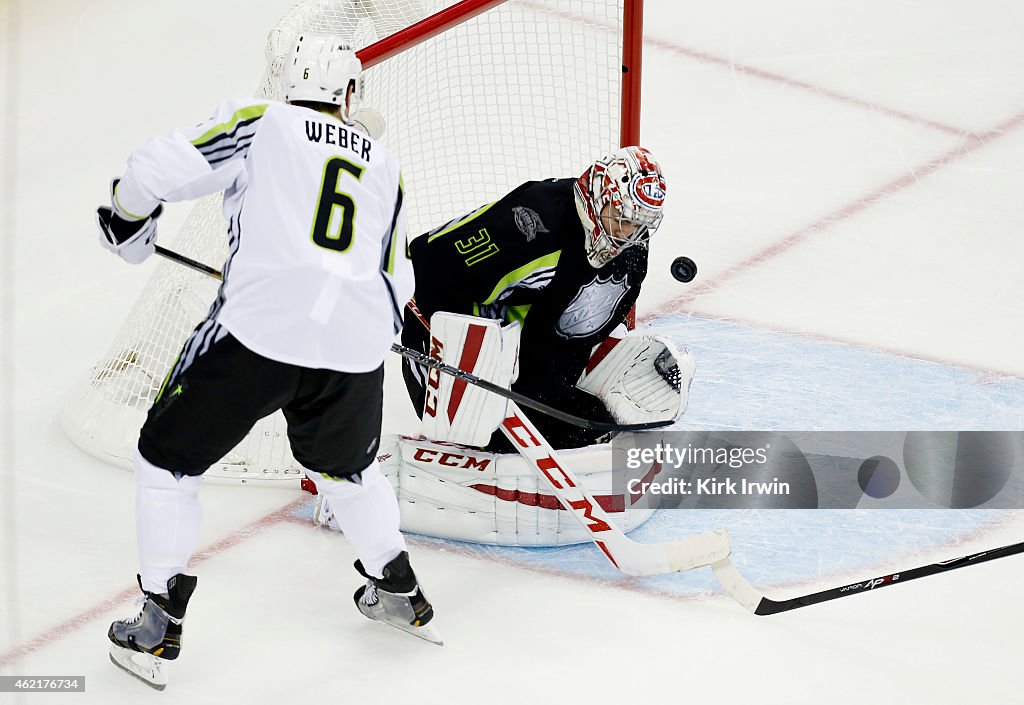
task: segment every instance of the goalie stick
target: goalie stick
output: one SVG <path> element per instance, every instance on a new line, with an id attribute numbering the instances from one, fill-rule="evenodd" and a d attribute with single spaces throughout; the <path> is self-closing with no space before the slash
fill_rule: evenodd
<path id="1" fill-rule="evenodd" d="M 756 615 L 763 616 L 775 614 L 847 596 L 871 591 L 875 589 L 1008 556 L 1024 553 L 1024 542 L 998 548 L 881 576 L 850 584 L 784 600 L 772 600 L 757 591 L 737 570 L 728 558 L 715 562 L 711 566 L 716 577 L 730 596 Z"/>
<path id="2" fill-rule="evenodd" d="M 422 353 L 398 344 L 391 344 L 391 351 L 429 367 L 433 368 L 520 404 L 577 427 L 604 432 L 629 432 L 659 429 L 671 425 L 674 421 L 660 421 L 632 424 L 617 424 L 590 420 L 560 410 L 504 387 L 499 386 L 456 367 L 451 366 Z M 193 269 L 219 280 L 224 280 L 221 272 L 209 266 L 161 246 L 156 245 L 155 252 L 165 258 Z"/>
<path id="3" fill-rule="evenodd" d="M 513 400 L 509 405 L 509 411 L 500 428 L 516 449 L 546 482 L 560 502 L 588 532 L 594 542 L 616 568 L 627 575 L 638 577 L 684 571 L 718 562 L 728 562 L 730 547 L 726 530 L 716 530 L 696 536 L 663 543 L 641 544 L 634 541 L 615 525 L 595 499 L 580 483 L 573 472 L 521 411 Z"/>

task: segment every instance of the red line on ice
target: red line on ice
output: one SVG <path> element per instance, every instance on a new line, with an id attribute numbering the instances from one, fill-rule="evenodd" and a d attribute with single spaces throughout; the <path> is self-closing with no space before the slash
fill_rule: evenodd
<path id="1" fill-rule="evenodd" d="M 61 640 L 127 601 L 139 595 L 138 588 L 133 586 L 118 593 L 47 630 L 38 636 L 0 655 L 0 667 L 5 667 L 16 662 L 25 656 L 40 650 L 53 643 Z M 300 498 L 236 531 L 193 556 L 190 567 L 219 555 L 270 527 L 288 520 L 291 514 L 308 499 L 305 495 Z"/>
<path id="2" fill-rule="evenodd" d="M 789 250 L 835 224 L 858 214 L 870 207 L 914 184 L 942 168 L 960 160 L 1024 124 L 1024 111 L 990 130 L 975 136 L 970 136 L 953 148 L 911 170 L 907 173 L 823 216 L 806 226 L 775 242 L 744 260 L 730 267 L 710 280 L 689 288 L 684 294 L 661 304 L 654 310 L 641 317 L 640 322 L 645 322 L 657 316 L 677 311 L 691 304 L 699 297 L 714 290 L 743 273 Z"/>
<path id="3" fill-rule="evenodd" d="M 754 66 L 735 62 L 728 58 L 715 55 L 708 52 L 685 47 L 669 40 L 649 36 L 646 32 L 643 41 L 644 45 L 671 52 L 699 62 L 721 66 L 731 71 L 794 88 L 822 97 L 865 109 L 950 134 L 966 137 L 975 136 L 973 132 L 888 107 L 817 85 L 771 72 Z M 537 12 L 576 22 L 582 20 L 579 15 L 570 11 L 557 10 L 526 0 L 522 4 Z M 602 22 L 594 22 L 594 26 L 599 26 L 609 31 L 618 31 L 620 27 Z"/>
<path id="4" fill-rule="evenodd" d="M 963 137 L 976 137 L 974 132 L 884 106 L 867 100 L 844 94 L 828 88 L 770 72 L 750 65 L 735 62 L 730 59 L 714 55 L 707 52 L 684 47 L 669 41 L 651 37 L 645 37 L 644 43 L 700 62 L 723 66 L 731 71 L 805 91 L 815 95 L 858 107 L 950 134 Z"/>

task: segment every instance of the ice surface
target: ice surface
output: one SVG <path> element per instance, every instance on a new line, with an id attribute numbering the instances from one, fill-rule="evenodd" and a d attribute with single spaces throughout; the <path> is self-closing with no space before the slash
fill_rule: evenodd
<path id="1" fill-rule="evenodd" d="M 531 699 L 571 702 L 858 703 L 881 697 L 912 703 L 1015 703 L 1024 612 L 1019 593 L 1024 561 L 1018 556 L 775 617 L 755 618 L 724 597 L 706 570 L 634 581 L 617 574 L 591 546 L 511 550 L 410 537 L 415 564 L 435 605 L 446 646 L 437 649 L 368 622 L 348 602 L 358 581 L 345 539 L 307 525 L 311 499 L 284 491 L 204 487 L 206 518 L 184 648 L 164 694 L 150 692 L 106 662 L 105 623 L 130 611 L 135 569 L 131 475 L 78 453 L 55 424 L 64 395 L 106 348 L 145 281 L 148 264 L 132 269 L 96 247 L 91 214 L 129 150 L 152 133 L 204 118 L 223 96 L 250 93 L 261 71 L 265 33 L 288 6 L 283 1 L 151 4 L 104 0 L 83 4 L 21 0 L 18 101 L 3 103 L 4 126 L 18 122 L 14 230 L 16 261 L 2 266 L 16 287 L 14 346 L 15 466 L 4 470 L 0 492 L 14 492 L 14 512 L 0 514 L 0 675 L 86 675 L 85 695 L 0 695 L 0 702 L 314 702 L 518 703 Z M 1016 2 L 848 3 L 647 0 L 643 140 L 664 164 L 671 195 L 640 308 L 642 323 L 694 350 L 698 363 L 691 403 L 679 429 L 1024 430 L 1023 200 L 1024 16 Z M 755 585 L 782 597 L 1024 539 L 1021 513 L 989 510 L 839 511 L 661 511 L 633 536 L 649 542 L 725 526 L 732 535 L 735 563 Z M 667 264 L 681 253 L 695 258 L 701 273 L 689 287 L 670 279 Z M 168 208 L 160 227 L 172 233 L 189 210 Z M 391 419 L 409 418 L 404 400 L 391 393 Z"/>

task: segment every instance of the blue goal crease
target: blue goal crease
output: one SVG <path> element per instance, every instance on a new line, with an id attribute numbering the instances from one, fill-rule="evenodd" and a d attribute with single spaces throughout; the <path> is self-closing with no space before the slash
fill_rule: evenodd
<path id="1" fill-rule="evenodd" d="M 672 430 L 905 431 L 1024 431 L 1024 379 L 991 376 L 978 371 L 784 333 L 762 330 L 718 319 L 671 314 L 643 327 L 644 332 L 665 336 L 694 353 L 697 365 L 686 413 Z M 935 559 L 915 561 L 915 557 L 949 546 L 952 558 L 960 554 L 952 545 L 979 536 L 1019 518 L 1022 512 L 1002 509 L 846 509 L 840 510 L 700 509 L 692 510 L 661 510 L 629 536 L 640 543 L 666 541 L 724 527 L 729 532 L 735 564 L 751 582 L 761 588 L 822 582 L 904 562 L 927 563 Z M 621 575 L 592 544 L 545 548 L 491 546 L 417 536 L 415 540 L 469 554 L 586 580 L 626 584 L 663 595 L 689 597 L 722 593 L 709 569 L 638 579 Z M 311 520 L 311 505 L 296 511 Z"/>

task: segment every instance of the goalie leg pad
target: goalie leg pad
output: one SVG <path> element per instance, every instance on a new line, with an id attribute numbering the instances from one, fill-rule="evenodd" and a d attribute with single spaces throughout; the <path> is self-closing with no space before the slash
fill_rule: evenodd
<path id="1" fill-rule="evenodd" d="M 518 324 L 503 326 L 500 321 L 438 311 L 431 317 L 431 357 L 502 387 L 508 387 L 516 378 L 520 329 Z M 484 448 L 505 416 L 507 407 L 506 399 L 439 370 L 430 369 L 427 378 L 421 431 L 424 437 Z"/>
<path id="2" fill-rule="evenodd" d="M 532 546 L 551 546 L 588 542 L 590 537 L 560 504 L 520 455 L 491 453 L 466 446 L 406 437 L 389 436 L 382 440 L 381 470 L 394 487 L 398 497 L 402 530 L 430 536 L 497 545 Z M 620 527 L 628 531 L 644 523 L 653 513 L 652 503 L 642 495 L 625 493 L 614 484 L 612 450 L 609 444 L 563 451 L 581 471 L 578 477 Z M 337 531 L 336 514 L 329 500 L 318 498 L 317 521 Z M 651 465 L 637 472 L 651 480 L 660 472 L 660 466 Z"/>

